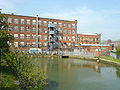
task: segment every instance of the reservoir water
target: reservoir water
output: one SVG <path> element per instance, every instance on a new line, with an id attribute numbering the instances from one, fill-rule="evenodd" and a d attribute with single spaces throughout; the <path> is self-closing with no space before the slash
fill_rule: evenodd
<path id="1" fill-rule="evenodd" d="M 91 61 L 82 60 L 78 59 L 61 59 L 53 58 L 55 59 L 49 58 L 38 58 L 34 60 L 43 70 L 46 74 L 48 76 L 48 80 L 47 80 L 49 84 L 43 89 L 46 90 L 120 90 L 120 67 L 115 67 L 110 65 L 99 63 L 99 64 L 95 62 Z"/>

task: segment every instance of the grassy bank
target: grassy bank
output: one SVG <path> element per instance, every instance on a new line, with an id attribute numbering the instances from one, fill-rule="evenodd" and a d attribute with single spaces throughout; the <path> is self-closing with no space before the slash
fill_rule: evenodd
<path id="1" fill-rule="evenodd" d="M 105 59 L 109 61 L 112 61 L 120 63 L 120 60 L 118 59 L 116 59 L 110 56 L 98 56 L 97 58 Z"/>

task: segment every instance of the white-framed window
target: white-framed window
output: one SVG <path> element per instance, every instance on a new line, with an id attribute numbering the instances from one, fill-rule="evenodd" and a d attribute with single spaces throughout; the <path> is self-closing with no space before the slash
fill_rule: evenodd
<path id="1" fill-rule="evenodd" d="M 16 24 L 18 24 L 18 19 L 16 17 L 14 20 L 15 25 Z"/>
<path id="2" fill-rule="evenodd" d="M 47 21 L 43 21 L 44 26 L 47 26 Z"/>
<path id="3" fill-rule="evenodd" d="M 8 19 L 8 23 L 12 23 L 12 18 L 10 16 Z"/>
<path id="4" fill-rule="evenodd" d="M 62 27 L 62 23 L 58 23 L 58 26 L 61 27 Z"/>
<path id="5" fill-rule="evenodd" d="M 30 42 L 27 42 L 26 45 L 28 47 L 30 47 Z"/>
<path id="6" fill-rule="evenodd" d="M 47 33 L 47 28 L 42 29 L 44 30 L 44 33 Z"/>
<path id="7" fill-rule="evenodd" d="M 24 46 L 24 42 L 20 42 L 20 45 L 23 46 Z"/>
<path id="8" fill-rule="evenodd" d="M 75 34 L 75 30 L 72 30 L 72 34 Z"/>
<path id="9" fill-rule="evenodd" d="M 71 34 L 71 30 L 68 30 L 68 34 Z"/>
<path id="10" fill-rule="evenodd" d="M 18 31 L 18 26 L 14 26 L 14 31 L 18 32 L 16 31 Z"/>
<path id="11" fill-rule="evenodd" d="M 32 25 L 36 25 L 36 20 L 32 20 Z"/>
<path id="12" fill-rule="evenodd" d="M 18 39 L 18 34 L 14 34 L 14 38 L 17 39 Z"/>
<path id="13" fill-rule="evenodd" d="M 41 25 L 42 23 L 43 22 L 39 20 L 38 23 L 38 25 Z"/>
<path id="14" fill-rule="evenodd" d="M 24 19 L 21 19 L 21 24 L 24 24 Z"/>
<path id="15" fill-rule="evenodd" d="M 28 33 L 26 36 L 26 39 L 30 39 L 30 35 Z"/>
<path id="16" fill-rule="evenodd" d="M 32 35 L 33 40 L 35 40 L 36 39 L 36 35 Z"/>
<path id="17" fill-rule="evenodd" d="M 46 47 L 47 46 L 47 42 L 44 42 L 43 45 L 44 46 Z"/>
<path id="18" fill-rule="evenodd" d="M 68 41 L 71 41 L 71 39 L 68 35 Z"/>
<path id="19" fill-rule="evenodd" d="M 75 36 L 72 36 L 72 40 L 75 41 Z"/>
<path id="20" fill-rule="evenodd" d="M 44 40 L 47 40 L 47 36 L 45 34 L 44 36 Z"/>
<path id="21" fill-rule="evenodd" d="M 24 32 L 24 27 L 20 27 L 20 31 L 23 32 Z"/>
<path id="22" fill-rule="evenodd" d="M 38 35 L 38 39 L 40 40 L 41 39 L 41 35 Z"/>
<path id="23" fill-rule="evenodd" d="M 32 29 L 32 32 L 36 32 L 36 28 L 34 26 Z"/>
<path id="24" fill-rule="evenodd" d="M 32 46 L 35 47 L 36 47 L 36 42 L 32 42 Z"/>
<path id="25" fill-rule="evenodd" d="M 62 40 L 62 38 L 63 37 L 59 36 L 59 40 Z"/>
<path id="26" fill-rule="evenodd" d="M 71 28 L 71 24 L 68 24 L 68 28 Z"/>
<path id="27" fill-rule="evenodd" d="M 63 40 L 66 40 L 66 36 L 63 36 Z"/>
<path id="28" fill-rule="evenodd" d="M 27 24 L 30 25 L 30 19 L 27 19 Z"/>
<path id="29" fill-rule="evenodd" d="M 72 24 L 72 28 L 75 28 L 75 24 Z"/>
<path id="30" fill-rule="evenodd" d="M 8 28 L 9 31 L 12 31 L 12 26 L 9 25 Z"/>
<path id="31" fill-rule="evenodd" d="M 14 47 L 18 47 L 18 42 L 14 42 Z"/>
<path id="32" fill-rule="evenodd" d="M 26 28 L 27 33 L 28 32 L 30 32 L 30 27 L 28 25 Z"/>
<path id="33" fill-rule="evenodd" d="M 63 25 L 65 29 L 67 26 L 67 24 L 65 23 Z"/>
<path id="34" fill-rule="evenodd" d="M 66 34 L 66 30 L 65 31 L 64 29 L 63 34 Z"/>
<path id="35" fill-rule="evenodd" d="M 39 26 L 38 31 L 38 33 L 41 33 L 41 28 Z"/>
<path id="36" fill-rule="evenodd" d="M 20 39 L 24 39 L 24 34 L 20 34 Z"/>

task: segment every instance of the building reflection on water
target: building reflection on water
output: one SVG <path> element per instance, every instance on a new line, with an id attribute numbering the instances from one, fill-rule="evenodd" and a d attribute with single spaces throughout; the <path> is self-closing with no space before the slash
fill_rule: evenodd
<path id="1" fill-rule="evenodd" d="M 41 58 L 37 59 L 36 60 L 36 61 L 39 67 L 42 68 L 42 69 L 45 73 L 53 71 L 64 72 L 65 71 L 69 71 L 67 72 L 80 68 L 90 68 L 94 70 L 96 72 L 100 72 L 100 68 L 101 66 L 104 67 L 104 64 L 99 63 L 99 64 L 96 62 L 94 62 L 82 60 L 64 59 L 65 60 L 61 59 L 57 60 L 59 59 L 53 59 L 49 60 L 48 58 L 44 58 L 40 59 Z"/>

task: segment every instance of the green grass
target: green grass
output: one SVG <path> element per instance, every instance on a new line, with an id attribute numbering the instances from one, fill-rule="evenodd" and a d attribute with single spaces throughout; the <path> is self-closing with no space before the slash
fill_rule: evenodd
<path id="1" fill-rule="evenodd" d="M 105 59 L 110 61 L 119 62 L 120 64 L 120 60 L 118 59 L 116 59 L 110 56 L 98 56 L 98 58 L 100 58 Z"/>

